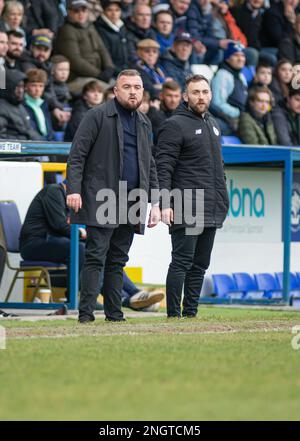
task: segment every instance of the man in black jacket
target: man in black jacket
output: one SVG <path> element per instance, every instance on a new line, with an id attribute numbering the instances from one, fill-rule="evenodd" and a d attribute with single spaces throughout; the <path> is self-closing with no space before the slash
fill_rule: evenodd
<path id="1" fill-rule="evenodd" d="M 85 261 L 82 273 L 82 286 L 79 310 L 79 322 L 84 323 L 95 320 L 93 313 L 99 289 L 100 272 L 104 269 L 104 281 L 103 285 L 104 309 L 107 321 L 124 321 L 121 305 L 121 298 L 123 269 L 128 259 L 128 254 L 137 224 L 143 223 L 144 219 L 133 220 L 130 215 L 131 204 L 127 196 L 132 196 L 132 190 L 139 190 L 143 195 L 152 189 L 158 189 L 155 163 L 151 151 L 151 125 L 148 119 L 136 109 L 141 105 L 144 90 L 140 74 L 134 70 L 125 70 L 120 73 L 114 88 L 115 98 L 87 112 L 77 131 L 72 145 L 67 168 L 68 181 L 67 204 L 73 211 L 71 218 L 72 222 L 87 225 L 87 235 Z M 158 206 L 152 206 L 148 226 L 154 226 L 160 221 L 160 211 Z M 127 185 L 127 194 L 121 193 L 120 185 Z M 126 213 L 118 214 L 124 205 Z M 141 202 L 139 210 L 144 211 L 145 207 Z"/>
<path id="2" fill-rule="evenodd" d="M 278 144 L 285 146 L 300 146 L 300 89 L 291 87 L 289 91 L 289 95 L 286 101 L 284 100 L 278 103 L 272 112 L 272 117 L 278 141 Z"/>
<path id="3" fill-rule="evenodd" d="M 216 229 L 221 227 L 228 211 L 228 198 L 225 181 L 221 151 L 221 141 L 220 130 L 212 116 L 207 112 L 211 99 L 211 90 L 207 79 L 201 75 L 194 75 L 186 80 L 186 90 L 184 94 L 185 105 L 179 108 L 172 117 L 165 122 L 159 134 L 157 155 L 156 160 L 160 190 L 166 189 L 170 192 L 178 188 L 181 195 L 181 202 L 174 195 L 173 209 L 167 200 L 162 199 L 162 221 L 170 226 L 172 245 L 172 260 L 169 268 L 166 285 L 167 299 L 167 311 L 168 317 L 181 317 L 181 299 L 182 289 L 184 283 L 184 295 L 182 315 L 186 317 L 195 317 L 197 313 L 198 302 L 205 272 L 209 265 Z M 192 223 L 188 220 L 186 188 L 193 192 L 191 200 L 195 225 L 203 216 L 202 228 L 185 228 Z M 198 195 L 200 189 L 204 189 L 204 203 Z"/>

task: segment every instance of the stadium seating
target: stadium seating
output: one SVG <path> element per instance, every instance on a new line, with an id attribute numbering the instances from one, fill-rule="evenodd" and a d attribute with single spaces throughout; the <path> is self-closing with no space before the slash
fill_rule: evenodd
<path id="1" fill-rule="evenodd" d="M 277 281 L 273 275 L 268 273 L 260 273 L 254 275 L 257 285 L 259 290 L 264 290 L 266 294 L 266 297 L 272 299 L 281 299 L 283 294 Z"/>
<path id="2" fill-rule="evenodd" d="M 238 145 L 242 144 L 242 141 L 236 136 L 222 136 L 221 139 L 222 144 L 234 144 Z"/>
<path id="3" fill-rule="evenodd" d="M 247 273 L 233 273 L 233 278 L 236 284 L 237 288 L 245 293 L 245 295 L 244 299 L 252 299 L 250 300 L 262 299 L 267 296 L 264 290 L 259 290 L 255 279 Z"/>
<path id="4" fill-rule="evenodd" d="M 300 280 L 295 274 L 291 272 L 290 275 L 290 295 L 300 296 Z M 275 275 L 276 278 L 280 289 L 283 289 L 283 272 L 276 272 Z"/>
<path id="5" fill-rule="evenodd" d="M 214 291 L 218 296 L 219 297 L 223 298 L 236 299 L 242 299 L 244 296 L 244 292 L 238 289 L 233 278 L 229 275 L 227 274 L 214 274 L 216 275 L 212 275 L 214 287 Z"/>

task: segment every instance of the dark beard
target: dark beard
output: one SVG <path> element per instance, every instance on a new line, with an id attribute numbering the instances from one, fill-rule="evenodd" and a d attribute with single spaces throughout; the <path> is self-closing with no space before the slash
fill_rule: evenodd
<path id="1" fill-rule="evenodd" d="M 20 55 L 13 54 L 13 53 L 8 51 L 7 53 L 7 57 L 12 60 L 18 60 L 20 57 Z"/>

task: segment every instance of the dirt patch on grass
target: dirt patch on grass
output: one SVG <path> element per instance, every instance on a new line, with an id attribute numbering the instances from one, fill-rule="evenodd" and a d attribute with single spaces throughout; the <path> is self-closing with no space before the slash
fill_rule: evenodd
<path id="1" fill-rule="evenodd" d="M 29 327 L 7 328 L 6 333 L 8 339 L 54 338 L 89 336 L 135 335 L 180 334 L 198 334 L 221 333 L 250 332 L 263 332 L 290 331 L 293 326 L 300 323 L 293 320 L 288 321 L 273 320 L 269 322 L 265 321 L 237 322 L 224 324 L 215 322 L 203 322 L 199 319 L 193 320 L 178 320 L 145 324 L 141 323 L 116 323 L 112 324 L 103 322 L 97 322 L 89 324 L 80 325 L 74 321 L 74 326 L 44 326 L 40 328 L 34 327 Z"/>

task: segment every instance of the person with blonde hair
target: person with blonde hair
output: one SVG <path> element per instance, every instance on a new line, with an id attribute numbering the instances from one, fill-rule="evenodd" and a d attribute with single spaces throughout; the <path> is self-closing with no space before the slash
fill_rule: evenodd
<path id="1" fill-rule="evenodd" d="M 24 38 L 27 36 L 24 30 L 21 25 L 23 21 L 24 15 L 24 8 L 22 3 L 14 0 L 6 1 L 4 8 L 2 16 L 5 28 L 7 32 L 12 30 L 17 31 L 23 34 Z"/>

